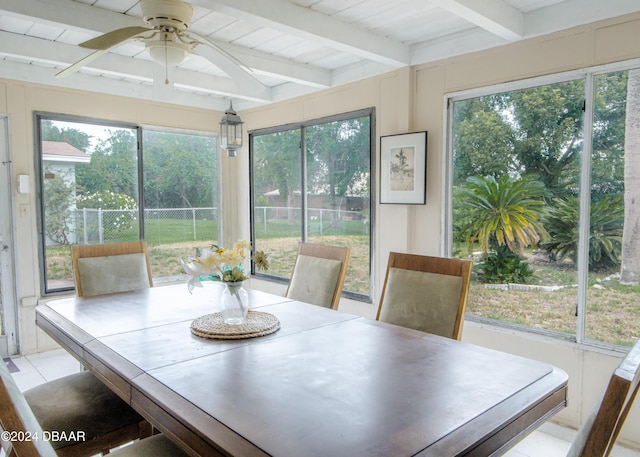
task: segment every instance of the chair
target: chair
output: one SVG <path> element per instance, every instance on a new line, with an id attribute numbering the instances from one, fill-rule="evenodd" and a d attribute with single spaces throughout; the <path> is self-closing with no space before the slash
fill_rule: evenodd
<path id="1" fill-rule="evenodd" d="M 118 243 L 93 245 L 75 245 L 71 246 L 73 268 L 77 295 L 82 297 L 144 289 L 153 286 L 151 270 L 145 241 L 135 241 Z"/>
<path id="2" fill-rule="evenodd" d="M 45 434 L 24 396 L 20 391 L 4 363 L 0 363 L 0 426 L 0 430 L 9 432 L 11 440 L 6 440 L 5 433 L 0 440 L 0 448 L 5 450 L 6 454 L 11 457 L 58 457 L 63 454 L 56 452 L 51 444 L 56 442 L 52 433 Z M 160 434 L 134 443 L 119 450 L 109 453 L 114 457 L 131 457 L 138 456 L 161 457 L 183 457 L 187 455 L 170 441 L 166 436 Z M 86 455 L 84 454 L 68 454 L 72 455 Z M 25 439 L 27 436 L 30 440 Z"/>
<path id="3" fill-rule="evenodd" d="M 596 405 L 581 427 L 566 457 L 602 457 L 609 456 L 621 429 L 637 394 L 640 381 L 640 338 L 634 345 L 612 375 L 600 403 Z"/>
<path id="4" fill-rule="evenodd" d="M 151 434 L 151 427 L 145 420 L 106 386 L 88 371 L 83 371 L 42 384 L 26 391 L 24 395 L 40 425 L 47 431 L 69 431 L 80 430 L 85 433 L 86 440 L 79 442 L 71 440 L 51 442 L 59 456 L 91 456 Z M 151 278 L 145 241 L 101 245 L 72 246 L 72 260 L 78 296 L 88 296 L 151 287 Z"/>
<path id="5" fill-rule="evenodd" d="M 40 426 L 48 432 L 63 432 L 83 431 L 84 440 L 56 440 L 51 443 L 58 455 L 71 457 L 90 456 L 100 453 L 106 453 L 111 449 L 134 440 L 150 436 L 152 432 L 150 424 L 89 371 L 82 371 L 38 385 L 24 392 L 24 396 Z"/>
<path id="6" fill-rule="evenodd" d="M 309 243 L 300 243 L 298 252 L 291 279 L 286 293 L 286 297 L 301 301 L 336 310 L 340 300 L 351 248 L 331 246 Z"/>
<path id="7" fill-rule="evenodd" d="M 472 261 L 390 252 L 385 280 L 376 319 L 382 321 L 459 340 L 461 336 L 472 267 Z"/>

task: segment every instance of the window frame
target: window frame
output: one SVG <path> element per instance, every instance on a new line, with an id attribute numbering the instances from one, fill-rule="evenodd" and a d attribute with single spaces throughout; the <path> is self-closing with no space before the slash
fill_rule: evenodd
<path id="1" fill-rule="evenodd" d="M 305 121 L 252 130 L 248 132 L 249 140 L 250 220 L 250 231 L 251 243 L 255 246 L 256 234 L 256 228 L 254 206 L 254 161 L 253 138 L 257 136 L 266 135 L 284 131 L 299 130 L 300 134 L 301 174 L 301 183 L 306 184 L 306 157 L 305 133 L 307 128 L 317 125 L 348 120 L 363 117 L 369 117 L 370 127 L 369 137 L 370 147 L 369 168 L 370 166 L 369 213 L 369 294 L 364 294 L 343 290 L 342 297 L 368 303 L 373 303 L 374 289 L 374 246 L 376 219 L 375 215 L 377 186 L 375 181 L 376 173 L 375 163 L 376 153 L 376 140 L 375 107 L 362 109 Z M 276 283 L 285 284 L 289 283 L 289 278 L 274 275 L 257 271 L 252 261 L 251 266 L 251 275 L 257 279 Z M 300 243 L 308 240 L 307 227 L 307 218 L 303 216 L 301 226 Z M 302 194 L 301 203 L 302 214 L 306 214 L 307 204 L 307 195 L 306 191 Z M 306 190 L 306 185 L 301 186 Z"/>
<path id="2" fill-rule="evenodd" d="M 588 315 L 587 300 L 589 249 L 588 243 L 591 194 L 591 161 L 593 150 L 593 135 L 595 78 L 600 75 L 620 71 L 625 71 L 640 67 L 640 59 L 628 60 L 535 77 L 448 93 L 444 93 L 443 108 L 443 138 L 442 153 L 444 158 L 442 168 L 444 188 L 442 212 L 442 232 L 441 242 L 443 256 L 452 256 L 453 239 L 453 106 L 455 102 L 501 93 L 578 80 L 584 80 L 583 139 L 583 147 L 581 153 L 579 188 L 580 215 L 579 228 L 580 237 L 578 249 L 577 270 L 577 310 L 575 335 L 569 335 L 552 330 L 536 328 L 514 323 L 466 314 L 466 319 L 495 327 L 514 329 L 528 333 L 538 334 L 587 346 L 611 350 L 629 350 L 619 346 L 587 338 L 585 332 Z"/>
<path id="3" fill-rule="evenodd" d="M 214 132 L 184 129 L 101 119 L 87 116 L 39 111 L 35 111 L 33 115 L 34 129 L 34 145 L 36 180 L 36 194 L 38 241 L 39 273 L 40 291 L 41 296 L 51 296 L 64 295 L 75 291 L 75 287 L 63 287 L 55 289 L 49 289 L 47 283 L 45 219 L 44 183 L 42 179 L 44 168 L 42 149 L 42 141 L 41 122 L 44 120 L 68 122 L 134 130 L 136 131 L 136 143 L 138 202 L 139 240 L 145 240 L 145 222 L 144 177 L 144 143 L 143 138 L 145 131 L 151 131 L 172 134 L 177 134 L 210 137 L 216 141 L 216 156 L 218 173 L 217 202 L 219 220 L 223 221 L 223 214 L 220 173 L 221 155 L 217 145 L 218 133 Z M 218 239 L 223 236 L 222 226 L 218 224 Z"/>

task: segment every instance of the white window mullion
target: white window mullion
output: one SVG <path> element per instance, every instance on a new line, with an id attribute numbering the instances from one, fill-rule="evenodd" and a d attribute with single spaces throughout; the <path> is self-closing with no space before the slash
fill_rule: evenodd
<path id="1" fill-rule="evenodd" d="M 581 165 L 580 192 L 579 242 L 578 247 L 578 284 L 576 330 L 576 339 L 578 343 L 583 343 L 585 338 L 586 312 L 589 265 L 590 206 L 591 196 L 591 163 L 593 135 L 594 95 L 594 76 L 590 74 L 585 77 L 585 107 L 583 117 L 583 145 Z"/>
<path id="2" fill-rule="evenodd" d="M 446 257 L 451 257 L 453 253 L 453 156 L 453 98 L 445 97 L 444 103 L 446 107 L 443 122 L 444 128 L 443 137 L 445 140 L 443 147 L 443 170 L 444 196 L 443 213 L 441 231 L 442 235 L 441 250 L 441 254 Z"/>
<path id="3" fill-rule="evenodd" d="M 302 236 L 302 241 L 305 242 L 308 240 L 307 213 L 307 196 L 308 192 L 307 185 L 307 167 L 306 144 L 306 127 L 302 126 L 300 130 L 301 137 L 300 142 L 301 166 L 301 214 Z"/>

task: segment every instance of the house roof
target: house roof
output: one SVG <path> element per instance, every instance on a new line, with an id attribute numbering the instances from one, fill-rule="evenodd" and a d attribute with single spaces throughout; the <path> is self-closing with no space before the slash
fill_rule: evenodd
<path id="1" fill-rule="evenodd" d="M 77 163 L 89 163 L 91 156 L 84 152 L 65 142 L 51 141 L 42 141 L 42 147 L 43 159 L 46 161 L 70 162 Z"/>

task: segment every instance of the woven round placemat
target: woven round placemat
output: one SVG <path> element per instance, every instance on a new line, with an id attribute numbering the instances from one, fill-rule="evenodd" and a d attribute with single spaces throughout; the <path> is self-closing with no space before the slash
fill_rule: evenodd
<path id="1" fill-rule="evenodd" d="M 265 312 L 249 311 L 245 322 L 241 324 L 225 324 L 221 313 L 213 313 L 202 316 L 194 320 L 191 325 L 191 331 L 194 335 L 205 338 L 220 339 L 240 339 L 257 337 L 266 335 L 276 332 L 280 327 L 280 321 L 273 315 Z"/>

